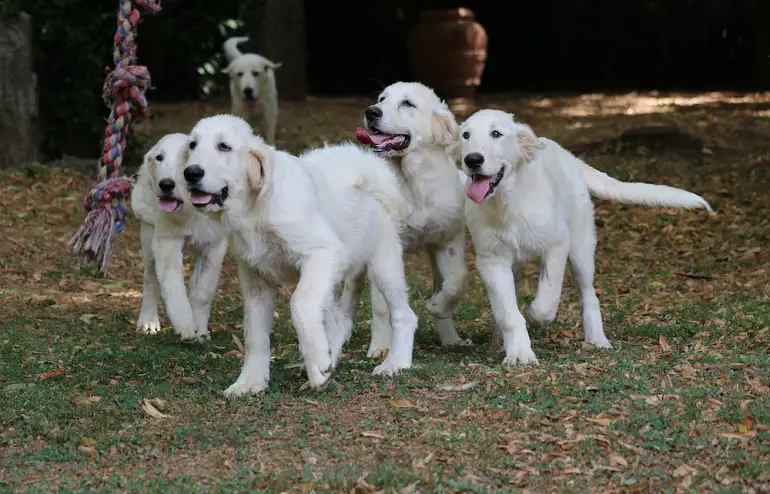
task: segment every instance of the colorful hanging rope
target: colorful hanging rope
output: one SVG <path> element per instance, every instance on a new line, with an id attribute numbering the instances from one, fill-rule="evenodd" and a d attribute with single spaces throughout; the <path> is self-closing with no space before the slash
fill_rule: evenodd
<path id="1" fill-rule="evenodd" d="M 151 13 L 159 12 L 161 0 L 120 0 L 113 54 L 115 69 L 107 75 L 103 89 L 103 100 L 111 110 L 105 132 L 96 185 L 84 198 L 83 204 L 86 215 L 85 221 L 74 234 L 69 243 L 69 247 L 88 262 L 97 264 L 101 272 L 105 273 L 112 254 L 114 237 L 124 229 L 127 215 L 127 202 L 134 182 L 130 178 L 118 175 L 132 118 L 132 110 L 140 120 L 148 115 L 148 103 L 144 93 L 150 86 L 150 74 L 147 67 L 136 65 L 136 28 L 141 15 L 137 6 Z"/>

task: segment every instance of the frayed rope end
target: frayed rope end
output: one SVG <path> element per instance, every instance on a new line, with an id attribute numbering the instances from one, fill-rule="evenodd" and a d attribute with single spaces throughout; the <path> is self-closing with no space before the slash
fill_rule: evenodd
<path id="1" fill-rule="evenodd" d="M 104 274 L 111 258 L 116 235 L 124 230 L 128 211 L 127 202 L 134 181 L 127 177 L 116 177 L 97 184 L 84 199 L 84 207 L 87 214 L 84 222 L 73 235 L 69 243 L 70 249 L 88 263 L 97 264 L 100 271 Z"/>

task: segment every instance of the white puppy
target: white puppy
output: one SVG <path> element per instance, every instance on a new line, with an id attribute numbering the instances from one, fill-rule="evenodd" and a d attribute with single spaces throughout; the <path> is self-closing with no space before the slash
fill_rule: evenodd
<path id="1" fill-rule="evenodd" d="M 235 115 L 248 118 L 255 113 L 257 104 L 261 105 L 261 113 L 260 128 L 269 144 L 274 145 L 278 115 L 278 95 L 274 71 L 283 65 L 280 63 L 275 63 L 260 55 L 252 53 L 242 54 L 237 47 L 238 44 L 248 41 L 249 37 L 233 37 L 224 42 L 224 51 L 229 64 L 223 71 L 230 76 L 230 84 L 231 112 Z"/>
<path id="2" fill-rule="evenodd" d="M 290 301 L 291 315 L 311 385 L 317 389 L 326 384 L 352 325 L 347 302 L 337 300 L 335 290 L 345 278 L 356 278 L 364 268 L 385 298 L 393 328 L 392 349 L 387 359 L 374 370 L 374 374 L 389 374 L 411 366 L 413 339 L 418 320 L 409 305 L 398 226 L 404 222 L 405 212 L 395 175 L 384 161 L 352 144 L 320 148 L 298 158 L 265 144 L 242 119 L 229 115 L 220 115 L 200 120 L 191 133 L 190 153 L 184 173 L 194 203 L 199 209 L 226 226 L 230 231 L 232 249 L 237 259 L 244 300 L 244 328 L 245 358 L 240 377 L 225 393 L 230 396 L 262 392 L 268 385 L 270 357 L 270 336 L 277 288 L 284 283 L 298 283 Z"/>
<path id="3" fill-rule="evenodd" d="M 474 243 L 477 268 L 486 286 L 497 331 L 501 331 L 506 353 L 505 364 L 537 363 L 523 316 L 518 310 L 513 271 L 531 255 L 542 257 L 536 296 L 528 311 L 528 320 L 535 325 L 549 324 L 556 317 L 567 259 L 579 289 L 585 340 L 600 347 L 611 347 L 603 329 L 599 302 L 593 285 L 596 236 L 591 195 L 627 203 L 688 209 L 703 208 L 712 213 L 711 207 L 703 198 L 687 191 L 662 185 L 620 182 L 591 167 L 551 140 L 537 137 L 527 125 L 515 122 L 512 115 L 498 110 L 481 110 L 461 124 L 459 146 L 464 170 L 471 179 L 467 185 L 466 222 Z"/>
<path id="4" fill-rule="evenodd" d="M 401 237 L 407 251 L 425 249 L 430 259 L 433 277 L 434 292 L 427 305 L 440 338 L 442 345 L 464 345 L 469 343 L 457 334 L 452 317 L 466 289 L 468 275 L 465 260 L 466 241 L 463 215 L 464 187 L 458 176 L 457 164 L 447 147 L 455 142 L 457 125 L 453 114 L 431 89 L 419 83 L 398 82 L 387 87 L 380 94 L 377 103 L 367 108 L 365 112 L 364 127 L 357 130 L 357 139 L 363 144 L 372 146 L 375 151 L 391 158 L 402 184 L 402 195 L 409 205 L 408 227 Z M 391 338 L 386 307 L 381 295 L 372 287 L 372 336 L 369 352 L 370 357 L 378 356 L 387 350 Z"/>
<path id="5" fill-rule="evenodd" d="M 185 340 L 200 340 L 209 337 L 208 324 L 211 303 L 216 290 L 227 245 L 225 231 L 209 218 L 195 210 L 190 203 L 182 175 L 189 139 L 189 135 L 177 133 L 167 135 L 157 142 L 146 154 L 132 193 L 131 207 L 141 222 L 141 239 L 144 264 L 144 282 L 141 312 L 137 320 L 137 329 L 152 334 L 159 332 L 158 299 L 162 294 L 173 330 Z M 184 281 L 183 248 L 185 244 L 193 248 L 196 256 L 195 267 L 189 282 L 189 299 Z"/>

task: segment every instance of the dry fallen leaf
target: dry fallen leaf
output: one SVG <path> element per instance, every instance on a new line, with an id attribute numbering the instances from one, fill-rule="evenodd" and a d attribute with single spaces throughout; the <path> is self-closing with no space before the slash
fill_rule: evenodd
<path id="1" fill-rule="evenodd" d="M 234 334 L 232 334 L 232 340 L 242 355 L 245 355 L 245 349 L 239 338 Z"/>
<path id="2" fill-rule="evenodd" d="M 751 430 L 745 433 L 727 431 L 718 433 L 718 436 L 725 438 L 741 440 L 747 440 L 753 438 L 757 435 L 757 430 Z"/>
<path id="3" fill-rule="evenodd" d="M 81 437 L 80 439 L 80 443 L 82 446 L 89 447 L 95 446 L 96 442 L 96 440 L 92 438 L 88 437 Z"/>
<path id="4" fill-rule="evenodd" d="M 48 372 L 37 374 L 36 377 L 39 380 L 53 379 L 66 373 L 67 369 L 63 368 L 59 368 Z"/>
<path id="5" fill-rule="evenodd" d="M 629 395 L 631 399 L 638 400 L 640 399 L 645 401 L 648 405 L 657 406 L 661 401 L 660 397 L 653 395 L 640 395 L 631 393 Z"/>
<path id="6" fill-rule="evenodd" d="M 680 478 L 696 474 L 698 470 L 686 464 L 683 464 L 673 471 L 672 475 L 676 478 Z"/>
<path id="7" fill-rule="evenodd" d="M 94 447 L 92 446 L 84 446 L 80 445 L 78 449 L 85 454 L 92 457 L 96 455 L 96 451 Z"/>
<path id="8" fill-rule="evenodd" d="M 658 342 L 663 352 L 670 353 L 672 350 L 665 336 L 660 335 Z"/>
<path id="9" fill-rule="evenodd" d="M 595 423 L 605 427 L 610 425 L 613 422 L 612 419 L 605 417 L 597 417 L 595 418 L 586 418 L 587 421 Z"/>
<path id="10" fill-rule="evenodd" d="M 72 404 L 78 406 L 91 404 L 99 402 L 103 398 L 97 394 L 92 396 L 80 396 L 72 398 L 71 401 Z"/>
<path id="11" fill-rule="evenodd" d="M 195 384 L 199 382 L 199 380 L 193 377 L 185 376 L 184 375 L 181 379 L 181 381 L 187 384 Z"/>
<path id="12" fill-rule="evenodd" d="M 164 409 L 166 404 L 166 401 L 159 398 L 154 398 L 149 400 L 149 403 L 155 407 L 160 410 Z"/>
<path id="13" fill-rule="evenodd" d="M 410 401 L 404 398 L 395 398 L 388 401 L 390 405 L 396 408 L 417 408 L 417 405 Z"/>
<path id="14" fill-rule="evenodd" d="M 381 433 L 373 431 L 364 431 L 360 434 L 364 437 L 367 437 L 381 439 L 385 439 L 385 435 Z"/>
<path id="15" fill-rule="evenodd" d="M 471 389 L 477 385 L 478 385 L 478 381 L 467 382 L 469 383 L 455 384 L 449 383 L 436 385 L 436 389 L 439 391 L 465 391 Z"/>
<path id="16" fill-rule="evenodd" d="M 151 402 L 152 400 L 142 400 L 140 403 L 140 408 L 148 415 L 155 418 L 167 418 L 171 416 L 166 414 L 159 411 Z"/>
<path id="17" fill-rule="evenodd" d="M 609 464 L 612 466 L 618 466 L 627 467 L 628 465 L 627 461 L 621 456 L 615 453 L 613 453 L 609 455 Z"/>

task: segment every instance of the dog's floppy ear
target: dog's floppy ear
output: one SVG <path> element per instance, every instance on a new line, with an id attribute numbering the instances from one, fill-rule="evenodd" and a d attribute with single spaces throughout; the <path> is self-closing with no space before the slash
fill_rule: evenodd
<path id="1" fill-rule="evenodd" d="M 441 108 L 433 112 L 431 123 L 431 129 L 434 142 L 446 146 L 453 144 L 456 139 L 457 128 L 457 124 L 454 116 L 446 105 L 442 104 Z"/>
<path id="2" fill-rule="evenodd" d="M 525 162 L 533 161 L 538 151 L 546 148 L 545 144 L 541 142 L 529 126 L 519 124 L 516 134 L 516 141 Z"/>
<path id="3" fill-rule="evenodd" d="M 282 62 L 275 62 L 268 60 L 267 59 L 266 64 L 270 69 L 271 69 L 275 70 L 279 68 L 283 65 Z"/>
<path id="4" fill-rule="evenodd" d="M 246 157 L 247 162 L 246 167 L 246 176 L 249 186 L 254 190 L 260 190 L 267 181 L 268 172 L 266 154 L 268 150 L 264 142 L 259 136 L 253 135 L 250 145 L 248 147 L 248 153 Z"/>
<path id="5" fill-rule="evenodd" d="M 155 169 L 156 165 L 154 157 L 157 153 L 156 147 L 153 147 L 144 155 L 143 160 L 143 167 L 147 174 L 150 179 L 154 179 L 155 173 Z"/>

